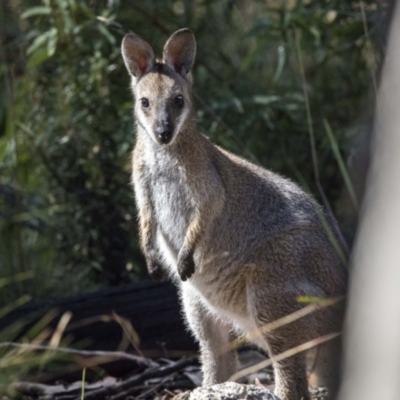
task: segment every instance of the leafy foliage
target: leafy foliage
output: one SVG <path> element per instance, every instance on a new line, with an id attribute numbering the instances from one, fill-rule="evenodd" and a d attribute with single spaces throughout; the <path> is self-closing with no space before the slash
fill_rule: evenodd
<path id="1" fill-rule="evenodd" d="M 3 28 L 1 82 L 4 95 L 0 104 L 0 261 L 4 275 L 33 270 L 35 277 L 29 285 L 19 282 L 1 300 L 27 292 L 35 296 L 88 289 L 105 282 L 114 285 L 144 275 L 144 264 L 137 245 L 136 219 L 129 174 L 130 154 L 134 139 L 129 79 L 122 62 L 119 46 L 124 33 L 131 29 L 149 41 L 160 55 L 165 39 L 175 30 L 188 25 L 195 33 L 198 43 L 197 61 L 194 68 L 195 96 L 198 101 L 197 115 L 200 128 L 218 144 L 253 161 L 300 181 L 318 196 L 315 186 L 302 80 L 297 55 L 301 52 L 305 70 L 306 89 L 311 109 L 320 174 L 324 189 L 338 215 L 344 217 L 352 203 L 341 200 L 345 181 L 349 188 L 349 178 L 340 174 L 352 151 L 353 140 L 358 128 L 354 123 L 360 116 L 371 88 L 371 74 L 376 74 L 382 55 L 382 31 L 387 3 L 372 1 L 365 2 L 294 0 L 224 0 L 217 2 L 205 0 L 157 0 L 139 3 L 133 0 L 86 1 L 82 0 L 5 1 L 2 6 Z M 366 39 L 360 4 L 365 8 L 367 32 L 373 40 L 374 46 Z"/>

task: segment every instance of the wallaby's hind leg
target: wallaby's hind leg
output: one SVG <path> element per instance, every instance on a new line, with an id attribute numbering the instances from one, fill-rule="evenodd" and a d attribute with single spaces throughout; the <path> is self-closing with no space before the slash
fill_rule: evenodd
<path id="1" fill-rule="evenodd" d="M 273 364 L 275 377 L 275 394 L 282 400 L 310 400 L 310 396 L 308 386 L 305 355 L 302 352 L 291 357 L 289 357 Z M 295 310 L 295 305 L 288 302 L 279 311 L 274 305 L 278 297 L 283 304 L 285 294 L 284 290 L 278 287 L 272 288 L 268 291 L 262 287 L 260 291 L 256 290 L 248 291 L 248 299 L 250 307 L 256 326 L 261 330 L 264 326 L 289 314 Z M 272 359 L 282 353 L 302 343 L 301 335 L 307 329 L 305 325 L 298 321 L 281 326 L 269 333 L 262 334 L 263 341 L 258 340 L 255 342 L 265 348 Z"/>
<path id="2" fill-rule="evenodd" d="M 340 367 L 341 345 L 341 338 L 335 338 L 335 339 L 318 346 L 315 357 L 313 361 L 313 368 L 309 371 L 316 376 L 316 387 L 323 387 L 327 388 L 329 395 L 329 399 L 332 399 L 336 398 L 337 390 L 340 380 Z"/>
<path id="3" fill-rule="evenodd" d="M 197 295 L 193 293 L 193 289 L 182 286 L 182 298 L 185 314 L 190 327 L 200 345 L 203 376 L 203 386 L 207 386 L 227 381 L 237 370 L 237 355 L 235 350 L 227 351 L 228 346 L 230 341 L 234 339 L 235 335 L 231 332 L 232 326 L 220 320 L 205 309 Z"/>
<path id="4" fill-rule="evenodd" d="M 282 400 L 310 400 L 310 396 L 308 388 L 308 384 L 306 372 L 306 367 L 304 353 L 298 354 L 280 361 L 274 364 L 275 384 L 275 394 Z M 273 355 L 278 355 L 291 347 L 284 344 L 279 340 L 267 338 L 269 346 Z"/>

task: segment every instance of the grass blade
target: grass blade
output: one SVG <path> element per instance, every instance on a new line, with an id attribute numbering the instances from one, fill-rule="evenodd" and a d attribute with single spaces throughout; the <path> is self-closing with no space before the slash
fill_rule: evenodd
<path id="1" fill-rule="evenodd" d="M 81 400 L 84 400 L 85 394 L 85 382 L 86 368 L 84 368 L 82 372 L 82 385 L 81 396 Z"/>
<path id="2" fill-rule="evenodd" d="M 327 120 L 325 118 L 323 121 L 331 146 L 333 152 L 336 160 L 338 164 L 346 186 L 354 206 L 357 211 L 359 207 L 358 202 L 351 179 L 344 161 L 342 157 L 336 140 L 334 136 L 331 128 Z"/>

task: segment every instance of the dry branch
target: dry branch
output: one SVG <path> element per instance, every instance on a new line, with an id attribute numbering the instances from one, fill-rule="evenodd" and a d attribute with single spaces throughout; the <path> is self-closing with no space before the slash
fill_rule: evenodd
<path id="1" fill-rule="evenodd" d="M 59 384 L 60 385 L 49 385 L 36 383 L 26 382 L 17 382 L 12 385 L 13 389 L 19 393 L 28 396 L 35 398 L 40 398 L 51 399 L 56 396 L 58 400 L 67 396 L 73 398 L 81 392 L 82 384 L 81 382 L 74 383 L 67 386 Z M 86 383 L 85 386 L 85 390 L 93 390 L 101 388 L 106 385 L 110 385 L 116 382 L 114 378 L 107 378 L 103 381 L 90 384 Z"/>
<path id="2" fill-rule="evenodd" d="M 18 348 L 24 350 L 33 351 L 59 352 L 86 357 L 96 357 L 97 364 L 99 364 L 122 359 L 131 361 L 135 363 L 137 367 L 142 368 L 156 367 L 159 365 L 150 359 L 118 351 L 114 352 L 108 351 L 92 351 L 72 349 L 68 348 L 38 345 L 10 342 L 0 343 L 0 348 L 9 347 Z"/>
<path id="3" fill-rule="evenodd" d="M 197 358 L 186 358 L 170 364 L 166 366 L 157 367 L 148 369 L 140 374 L 134 376 L 122 382 L 117 383 L 91 392 L 85 395 L 85 400 L 102 400 L 109 396 L 125 391 L 140 384 L 149 379 L 167 376 L 188 366 L 195 365 L 199 362 Z M 78 396 L 75 400 L 79 400 Z"/>
<path id="4" fill-rule="evenodd" d="M 193 389 L 196 385 L 188 378 L 184 374 L 186 368 L 198 364 L 197 358 L 185 358 L 178 361 L 170 363 L 166 365 L 160 365 L 154 362 L 156 366 L 151 367 L 122 381 L 109 377 L 99 382 L 93 383 L 85 383 L 85 400 L 121 400 L 133 396 L 136 398 L 148 398 L 155 391 L 167 388 L 178 389 L 182 390 Z M 59 384 L 54 385 L 42 384 L 27 382 L 18 382 L 12 385 L 13 390 L 22 395 L 32 399 L 47 400 L 80 400 L 83 382 L 79 381 L 66 386 Z"/>

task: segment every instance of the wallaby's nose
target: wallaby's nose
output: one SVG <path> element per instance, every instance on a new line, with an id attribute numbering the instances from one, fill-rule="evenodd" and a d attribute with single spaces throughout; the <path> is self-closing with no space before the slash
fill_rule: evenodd
<path id="1" fill-rule="evenodd" d="M 156 128 L 156 134 L 160 141 L 164 144 L 168 143 L 171 139 L 172 135 L 172 131 L 171 127 L 169 123 L 165 124 L 164 124 Z"/>

